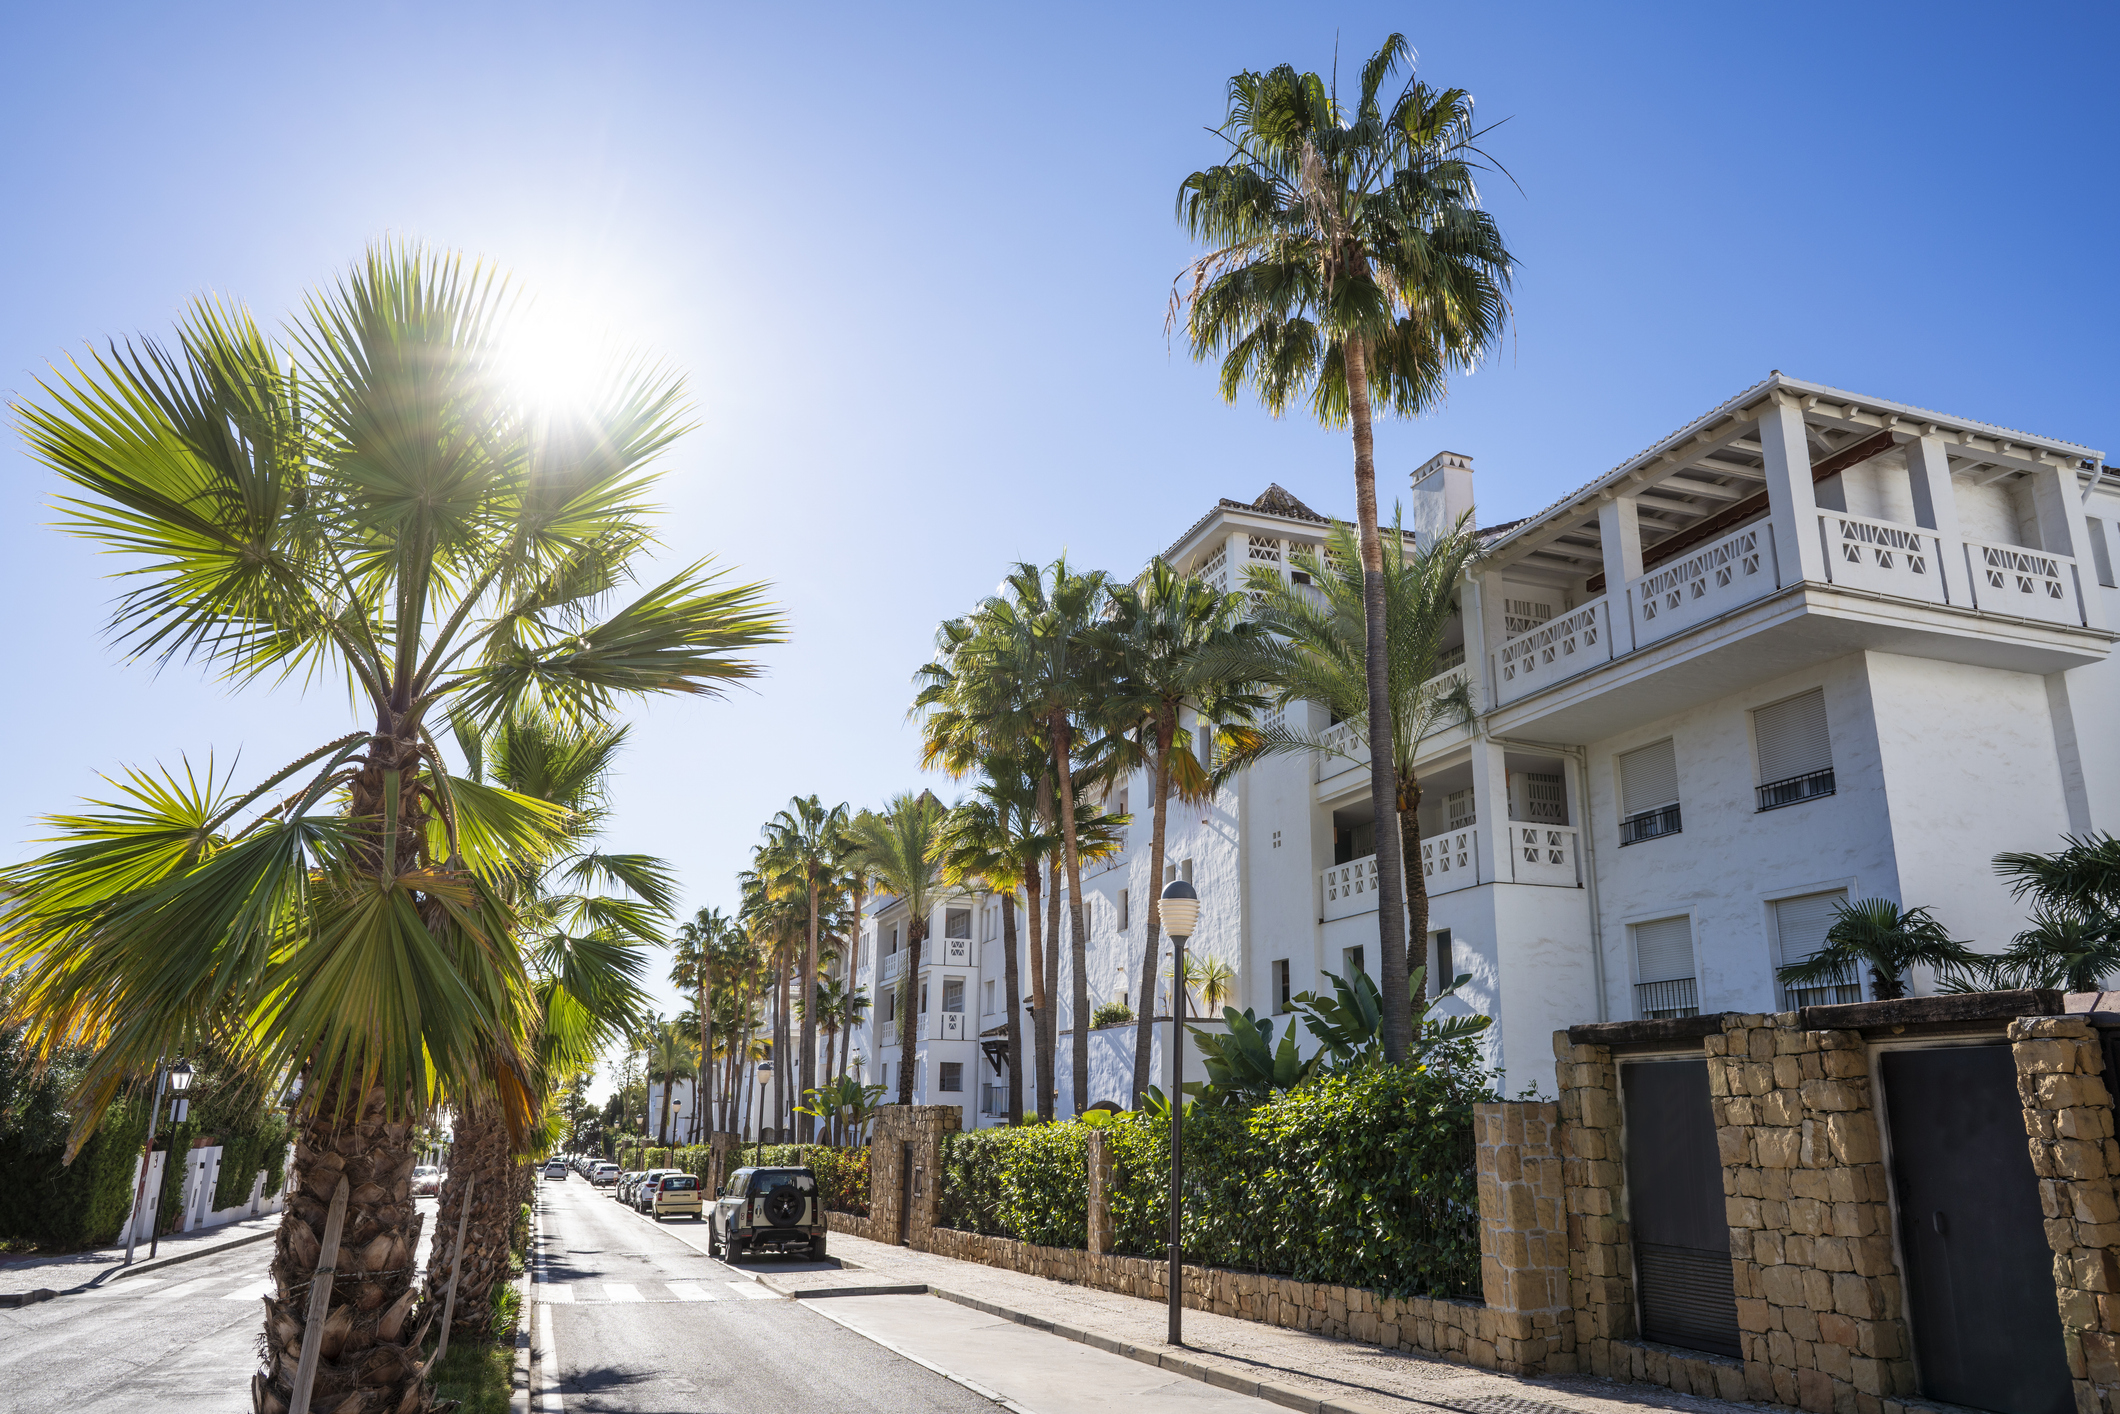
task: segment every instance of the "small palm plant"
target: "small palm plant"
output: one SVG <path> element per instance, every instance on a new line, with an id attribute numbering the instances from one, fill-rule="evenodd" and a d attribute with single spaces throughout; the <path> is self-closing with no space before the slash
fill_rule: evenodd
<path id="1" fill-rule="evenodd" d="M 2120 971 L 2120 837 L 2109 834 L 2067 838 L 2066 848 L 2050 853 L 2007 853 L 1995 856 L 1996 871 L 2011 883 L 2013 896 L 2032 899 L 2031 927 L 2017 934 L 2008 949 L 1984 962 L 1979 985 L 1992 988 L 2058 988 L 2081 992 L 2101 990 L 2106 978 Z M 1961 984 L 1959 990 L 1972 990 L 1972 984 Z"/>
<path id="2" fill-rule="evenodd" d="M 1806 960 L 1780 968 L 1776 975 L 1786 986 L 1797 987 L 1845 983 L 1855 970 L 1866 965 L 1870 970 L 1873 997 L 1881 1001 L 1906 997 L 1908 969 L 1917 964 L 1927 964 L 1947 976 L 1980 970 L 1985 961 L 1964 944 L 1954 940 L 1926 907 L 1906 909 L 1887 898 L 1869 898 L 1836 905 L 1836 919 L 1827 934 L 1825 945 Z"/>

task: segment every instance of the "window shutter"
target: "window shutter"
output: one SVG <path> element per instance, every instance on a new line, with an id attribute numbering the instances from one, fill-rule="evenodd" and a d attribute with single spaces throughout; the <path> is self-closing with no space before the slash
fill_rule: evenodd
<path id="1" fill-rule="evenodd" d="M 1832 768 L 1833 764 L 1822 690 L 1815 689 L 1795 698 L 1754 712 L 1760 784 L 1765 785 Z"/>
<path id="2" fill-rule="evenodd" d="M 1787 966 L 1805 961 L 1825 945 L 1826 936 L 1836 917 L 1836 906 L 1846 901 L 1844 889 L 1829 892 L 1776 901 L 1774 905 L 1780 965 Z"/>
<path id="3" fill-rule="evenodd" d="M 1630 816 L 1675 803 L 1679 800 L 1673 744 L 1667 740 L 1621 755 L 1619 759 L 1623 812 Z"/>
<path id="4" fill-rule="evenodd" d="M 1688 979 L 1694 977 L 1694 962 L 1689 918 L 1683 916 L 1633 925 L 1639 983 L 1650 983 Z"/>

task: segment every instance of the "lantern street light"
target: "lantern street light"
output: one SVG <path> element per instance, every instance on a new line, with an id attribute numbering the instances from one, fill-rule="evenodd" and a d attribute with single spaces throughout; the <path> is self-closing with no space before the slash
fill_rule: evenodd
<path id="1" fill-rule="evenodd" d="M 1179 878 L 1165 887 L 1157 904 L 1161 927 L 1170 936 L 1173 950 L 1170 1076 L 1171 1156 L 1167 1291 L 1169 1303 L 1168 1344 L 1182 1346 L 1182 1238 L 1181 1217 L 1183 1087 L 1183 1021 L 1185 980 L 1185 944 L 1198 922 L 1201 904 L 1191 882 Z"/>
<path id="2" fill-rule="evenodd" d="M 138 1220 L 142 1206 L 148 1202 L 147 1184 L 153 1144 L 159 1124 L 162 1097 L 165 1086 L 177 1097 L 171 1112 L 172 1125 L 183 1122 L 188 1113 L 188 1102 L 183 1098 L 193 1079 L 194 1069 L 181 1059 L 173 1066 L 158 1067 L 150 1114 L 150 1125 L 143 1148 L 140 1173 L 131 1218 L 128 1224 L 125 1262 L 128 1266 L 133 1260 Z M 158 1249 L 158 1231 L 151 1236 L 151 1258 Z M 159 1186 L 153 1203 L 153 1210 L 158 1210 Z"/>

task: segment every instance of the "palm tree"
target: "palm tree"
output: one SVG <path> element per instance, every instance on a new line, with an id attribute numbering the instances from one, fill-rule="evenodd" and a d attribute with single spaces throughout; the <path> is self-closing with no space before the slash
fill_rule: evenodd
<path id="1" fill-rule="evenodd" d="M 1152 821 L 1149 878 L 1160 891 L 1165 866 L 1168 802 L 1174 792 L 1187 801 L 1203 800 L 1212 790 L 1189 733 L 1179 727 L 1183 707 L 1192 706 L 1199 723 L 1248 722 L 1261 703 L 1242 678 L 1232 678 L 1223 666 L 1259 633 L 1242 619 L 1243 596 L 1219 592 L 1197 578 L 1183 578 L 1159 557 L 1135 583 L 1112 591 L 1112 626 L 1119 665 L 1097 711 L 1107 736 L 1091 745 L 1090 754 L 1107 780 L 1121 781 L 1136 768 L 1147 771 Z M 1151 1028 L 1145 1024 L 1136 1027 L 1133 1085 L 1134 1107 L 1141 1107 L 1151 1082 Z M 1160 917 L 1151 905 L 1140 974 L 1140 997 L 1152 996 L 1160 952 Z"/>
<path id="2" fill-rule="evenodd" d="M 727 586 L 696 565 L 602 613 L 651 532 L 643 502 L 649 464 L 684 430 L 678 380 L 633 364 L 575 413 L 528 410 L 496 376 L 506 284 L 490 270 L 413 247 L 378 247 L 335 285 L 314 295 L 279 342 L 239 306 L 195 303 L 171 348 L 151 341 L 118 345 L 54 375 L 18 413 L 33 452 L 73 487 L 70 529 L 136 561 L 112 626 L 134 657 L 197 660 L 238 684 L 292 674 L 343 682 L 368 724 L 322 744 L 246 791 L 216 773 L 128 773 L 105 805 L 52 820 L 52 851 L 5 872 L 0 972 L 25 969 L 10 1012 L 44 1056 L 70 1043 L 94 1047 L 76 1095 L 74 1145 L 88 1137 L 122 1087 L 213 1034 L 241 1037 L 256 1070 L 305 1076 L 290 1200 L 278 1232 L 254 1404 L 262 1411 L 286 1406 L 329 1201 L 346 1180 L 345 1248 L 366 1253 L 375 1280 L 346 1284 L 329 1309 L 336 1352 L 317 1375 L 315 1407 L 424 1408 L 412 1264 L 420 1219 L 403 1189 L 417 1124 L 440 1100 L 492 1096 L 518 1136 L 537 1123 L 536 1002 L 505 885 L 561 843 L 564 811 L 451 773 L 433 734 L 443 714 L 488 723 L 525 704 L 585 719 L 645 693 L 711 694 L 758 671 L 744 655 L 782 635 L 757 586 Z"/>
<path id="3" fill-rule="evenodd" d="M 715 1053 L 713 1034 L 713 996 L 717 965 L 729 954 L 739 935 L 735 922 L 716 908 L 702 907 L 687 921 L 680 925 L 672 946 L 673 963 L 669 978 L 673 985 L 695 994 L 694 1017 L 698 1029 L 700 1057 L 711 1058 Z M 695 1118 L 710 1129 L 713 1125 L 713 1068 L 703 1063 Z"/>
<path id="4" fill-rule="evenodd" d="M 865 813 L 850 824 L 850 836 L 861 867 L 908 909 L 908 953 L 904 976 L 908 991 L 918 985 L 924 943 L 934 903 L 942 887 L 943 828 L 948 811 L 930 792 L 902 793 L 892 799 L 880 816 Z M 916 1006 L 900 1006 L 900 1068 L 897 1103 L 911 1105 Z"/>
<path id="5" fill-rule="evenodd" d="M 1373 429 L 1375 407 L 1410 417 L 1437 405 L 1453 371 L 1470 371 L 1498 341 L 1507 318 L 1511 258 L 1490 215 L 1479 208 L 1475 176 L 1482 166 L 1468 93 L 1430 88 L 1410 75 L 1386 111 L 1382 86 L 1413 54 L 1404 37 L 1394 33 L 1362 67 L 1356 103 L 1342 108 L 1333 81 L 1286 65 L 1232 77 L 1221 136 L 1230 148 L 1225 162 L 1187 176 L 1176 201 L 1181 225 L 1210 249 L 1189 268 L 1190 287 L 1173 293 L 1173 319 L 1182 305 L 1186 337 L 1195 360 L 1219 359 L 1220 393 L 1229 402 L 1248 384 L 1277 417 L 1304 394 L 1321 424 L 1352 427 L 1365 633 L 1372 804 L 1378 822 L 1390 819 L 1396 793 L 1387 658 L 1383 550 L 1377 515 Z M 1386 849 L 1377 858 L 1386 1056 L 1402 1060 L 1412 1040 L 1402 943 L 1401 861 Z"/>
<path id="6" fill-rule="evenodd" d="M 1411 930 L 1402 970 L 1382 958 L 1380 989 L 1388 1018 L 1399 1015 L 1412 1033 L 1412 999 L 1408 985 L 1427 937 L 1430 903 L 1421 861 L 1420 805 L 1424 794 L 1416 766 L 1426 739 L 1448 726 L 1470 724 L 1474 712 L 1467 679 L 1441 676 L 1446 635 L 1459 618 L 1458 585 L 1477 556 L 1477 539 L 1465 524 L 1410 552 L 1396 515 L 1384 554 L 1382 583 L 1389 655 L 1384 674 L 1391 725 L 1393 811 L 1378 817 L 1377 848 L 1380 865 L 1395 835 L 1386 826 L 1395 819 Z M 1296 586 L 1263 565 L 1247 577 L 1260 635 L 1210 656 L 1218 668 L 1263 684 L 1280 707 L 1307 702 L 1320 704 L 1347 726 L 1354 740 L 1282 724 L 1239 734 L 1217 768 L 1225 774 L 1265 755 L 1287 753 L 1338 754 L 1358 761 L 1360 747 L 1372 744 L 1368 733 L 1367 572 L 1357 567 L 1352 536 L 1344 523 L 1334 523 L 1323 560 L 1304 551 L 1291 555 L 1290 564 L 1311 577 L 1311 587 Z M 1437 976 L 1431 989 L 1438 995 L 1455 981 Z"/>
<path id="7" fill-rule="evenodd" d="M 837 852 L 849 819 L 849 809 L 844 803 L 826 810 L 817 796 L 792 798 L 788 808 L 776 814 L 765 828 L 767 848 L 760 867 L 795 879 L 806 897 L 806 949 L 801 968 L 799 996 L 810 998 L 818 979 L 819 955 L 820 901 L 838 872 Z M 817 1027 L 815 1007 L 803 1007 L 798 1091 L 804 1093 L 815 1087 Z M 799 1136 L 804 1142 L 814 1138 L 814 1116 L 804 1116 Z"/>
<path id="8" fill-rule="evenodd" d="M 864 988 L 848 987 L 842 994 L 837 1022 L 840 1036 L 839 1076 L 842 1082 L 850 1077 L 850 1052 L 852 1035 L 864 1022 L 871 1006 L 869 994 Z M 839 1142 L 849 1142 L 849 1137 L 843 1129 Z"/>
<path id="9" fill-rule="evenodd" d="M 1870 898 L 1836 905 L 1836 920 L 1827 932 L 1825 945 L 1803 962 L 1778 968 L 1777 977 L 1787 986 L 1827 985 L 1845 981 L 1858 965 L 1870 967 L 1873 997 L 1882 1001 L 1906 996 L 1906 973 L 1913 964 L 1926 964 L 1950 974 L 1980 967 L 1985 959 L 1954 939 L 1924 906 L 1905 910 L 1888 898 Z"/>
<path id="10" fill-rule="evenodd" d="M 676 1080 L 696 1076 L 698 1068 L 698 1057 L 684 1028 L 676 1022 L 657 1017 L 651 1023 L 642 1039 L 646 1055 L 647 1077 L 651 1083 L 659 1082 L 662 1087 L 662 1101 L 658 1112 L 657 1131 L 659 1144 L 666 1147 L 669 1143 L 669 1125 L 672 1094 Z"/>
<path id="11" fill-rule="evenodd" d="M 2062 987 L 2070 991 L 2096 991 L 2120 966 L 2120 837 L 2106 834 L 2067 837 L 2064 849 L 2050 853 L 2006 853 L 1995 856 L 1996 871 L 2010 881 L 2013 896 L 2033 900 L 2032 927 L 2016 935 L 2010 948 L 1986 962 L 1982 970 L 1988 985 L 1998 987 Z"/>

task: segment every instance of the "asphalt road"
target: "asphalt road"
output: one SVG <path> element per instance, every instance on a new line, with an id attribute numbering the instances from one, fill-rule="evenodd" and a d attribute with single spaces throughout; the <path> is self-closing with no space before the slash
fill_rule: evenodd
<path id="1" fill-rule="evenodd" d="M 706 1255 L 705 1224 L 679 1220 L 658 1226 L 578 1178 L 542 1184 L 535 1344 L 540 1364 L 557 1386 L 540 1379 L 540 1404 L 548 1414 L 838 1414 L 844 1411 L 960 1411 L 993 1414 L 996 1404 L 751 1281 L 748 1271 L 815 1269 L 807 1260 L 766 1257 L 738 1269 Z"/>

